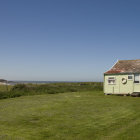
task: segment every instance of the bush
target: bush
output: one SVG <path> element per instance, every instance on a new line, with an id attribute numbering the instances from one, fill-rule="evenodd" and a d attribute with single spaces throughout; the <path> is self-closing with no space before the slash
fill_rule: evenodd
<path id="1" fill-rule="evenodd" d="M 9 98 L 13 98 L 23 96 L 24 95 L 23 92 L 9 92 Z"/>
<path id="2" fill-rule="evenodd" d="M 12 91 L 24 91 L 22 90 L 26 91 L 30 88 L 26 87 L 28 86 L 24 84 L 18 84 L 14 86 L 11 90 Z"/>
<path id="3" fill-rule="evenodd" d="M 9 93 L 7 92 L 0 92 L 0 99 L 5 99 L 9 97 Z"/>
<path id="4" fill-rule="evenodd" d="M 2 91 L 0 93 L 0 99 L 11 98 L 23 96 L 27 95 L 31 95 L 48 94 L 64 93 L 67 92 L 75 92 L 86 91 L 103 90 L 103 86 L 102 83 L 92 82 L 82 82 L 80 83 L 58 83 L 42 84 L 37 84 L 39 85 L 31 84 L 18 84 L 12 87 L 10 91 L 4 91 L 6 92 Z"/>

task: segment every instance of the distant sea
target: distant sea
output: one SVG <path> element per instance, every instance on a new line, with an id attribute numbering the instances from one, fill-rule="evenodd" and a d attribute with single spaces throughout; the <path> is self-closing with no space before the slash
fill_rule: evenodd
<path id="1" fill-rule="evenodd" d="M 53 83 L 73 83 L 86 82 L 84 81 L 8 81 L 8 84 L 12 85 L 19 84 L 40 84 Z M 89 82 L 91 82 L 90 80 Z M 92 80 L 92 82 L 93 82 L 93 81 Z"/>

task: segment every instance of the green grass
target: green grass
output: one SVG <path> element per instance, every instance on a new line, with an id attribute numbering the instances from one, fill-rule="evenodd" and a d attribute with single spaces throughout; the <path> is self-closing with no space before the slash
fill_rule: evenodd
<path id="1" fill-rule="evenodd" d="M 73 92 L 53 94 L 40 95 L 30 96 L 25 96 L 14 98 L 0 100 L 0 139 L 28 140 L 139 140 L 140 138 L 140 103 L 140 98 L 127 97 L 119 96 L 104 96 L 101 91 L 86 91 L 82 92 Z"/>

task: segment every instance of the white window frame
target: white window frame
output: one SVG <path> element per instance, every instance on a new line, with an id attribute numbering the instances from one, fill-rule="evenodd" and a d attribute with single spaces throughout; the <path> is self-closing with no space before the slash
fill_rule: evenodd
<path id="1" fill-rule="evenodd" d="M 134 75 L 134 83 L 136 84 L 140 84 L 140 78 L 140 74 L 135 74 Z M 139 82 L 136 82 L 135 80 L 135 76 L 137 75 L 139 78 L 138 77 L 139 81 Z"/>
<path id="2" fill-rule="evenodd" d="M 128 74 L 128 78 L 130 76 L 132 76 L 132 79 L 127 78 L 129 79 L 127 80 L 133 80 L 134 78 L 134 77 L 131 73 L 129 76 Z"/>
<path id="3" fill-rule="evenodd" d="M 110 76 L 110 77 L 109 76 L 107 80 L 108 84 L 109 85 L 115 85 L 116 83 L 116 77 L 114 76 Z M 109 83 L 109 79 L 112 80 L 110 78 L 113 78 L 114 82 L 115 83 Z"/>

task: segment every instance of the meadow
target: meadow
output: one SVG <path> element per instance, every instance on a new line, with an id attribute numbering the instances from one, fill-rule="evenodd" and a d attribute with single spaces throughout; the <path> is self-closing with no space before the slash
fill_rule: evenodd
<path id="1" fill-rule="evenodd" d="M 140 114 L 139 110 L 140 102 L 140 97 L 118 96 L 104 95 L 102 89 L 102 83 L 85 83 L 65 84 L 57 84 L 47 85 L 47 89 L 54 89 L 53 92 L 48 93 L 44 84 L 43 89 L 39 86 L 43 85 L 20 86 L 10 87 L 8 92 L 22 92 L 23 93 L 29 91 L 29 94 L 14 98 L 0 99 L 0 139 L 5 140 L 140 140 Z M 64 92 L 55 92 L 56 89 L 59 90 L 58 86 Z M 35 93 L 38 91 L 42 91 L 40 95 Z M 7 90 L 3 90 L 3 94 L 7 92 Z M 67 91 L 71 89 L 73 91 Z"/>

